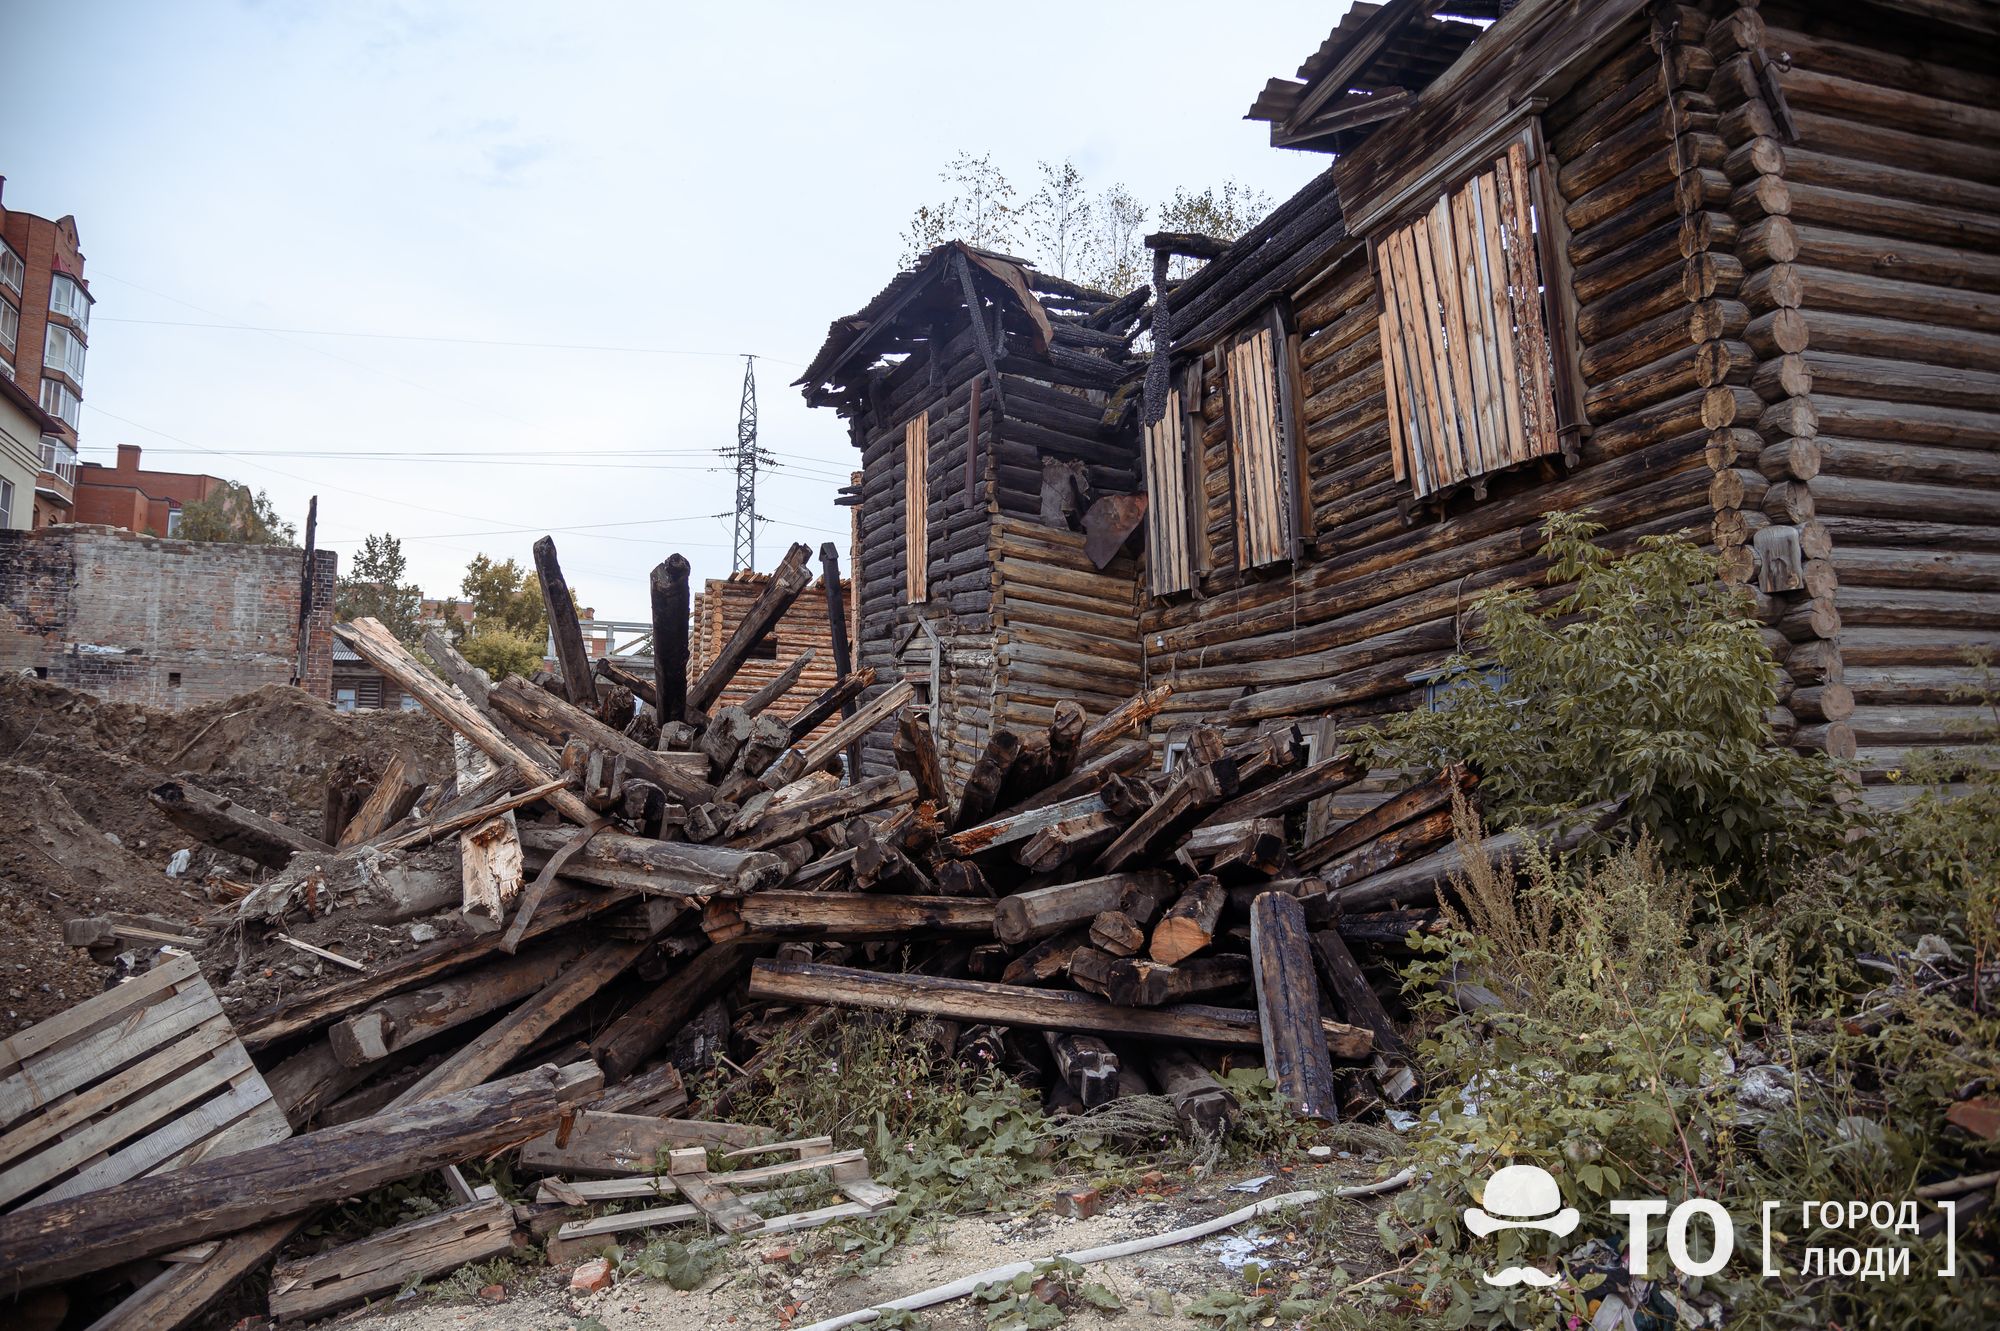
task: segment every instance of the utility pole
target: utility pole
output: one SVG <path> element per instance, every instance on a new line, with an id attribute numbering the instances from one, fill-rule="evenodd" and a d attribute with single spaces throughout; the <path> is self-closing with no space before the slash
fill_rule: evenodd
<path id="1" fill-rule="evenodd" d="M 756 478 L 759 466 L 774 466 L 775 459 L 759 448 L 757 440 L 757 413 L 753 355 L 745 355 L 746 365 L 741 397 L 737 445 L 733 452 L 736 476 L 732 571 L 755 570 Z M 717 450 L 726 456 L 732 455 L 732 449 Z"/>

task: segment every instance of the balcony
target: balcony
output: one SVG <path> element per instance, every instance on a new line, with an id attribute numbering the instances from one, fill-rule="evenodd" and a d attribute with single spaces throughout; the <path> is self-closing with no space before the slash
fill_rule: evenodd
<path id="1" fill-rule="evenodd" d="M 73 504 L 76 473 L 78 464 L 78 452 L 74 446 L 56 436 L 44 435 L 41 440 L 41 474 L 37 482 L 37 491 L 67 505 Z"/>

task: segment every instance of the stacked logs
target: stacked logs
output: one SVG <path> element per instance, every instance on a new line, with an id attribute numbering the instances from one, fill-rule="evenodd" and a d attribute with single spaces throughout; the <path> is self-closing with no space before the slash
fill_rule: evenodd
<path id="1" fill-rule="evenodd" d="M 689 680 L 673 602 L 685 562 L 663 564 L 657 679 L 621 672 L 592 678 L 586 701 L 561 678 L 486 680 L 441 643 L 430 644 L 442 679 L 366 618 L 342 630 L 349 643 L 489 760 L 489 776 L 336 855 L 445 837 L 510 814 L 522 869 L 492 918 L 467 908 L 464 931 L 253 1015 L 239 1028 L 297 1126 L 473 1087 L 553 1051 L 592 1058 L 605 1073 L 604 1105 L 672 1115 L 686 1104 L 680 1072 L 725 1050 L 754 1076 L 760 1050 L 834 1006 L 923 1014 L 941 1057 L 999 1063 L 1063 1110 L 1153 1091 L 1171 1096 L 1190 1127 L 1222 1128 L 1236 1108 L 1217 1072 L 1259 1061 L 1300 1112 L 1325 1117 L 1415 1090 L 1406 1054 L 1354 951 L 1399 946 L 1453 870 L 1451 801 L 1473 784 L 1463 771 L 1444 772 L 1301 844 L 1304 810 L 1367 775 L 1351 756 L 1309 763 L 1299 730 L 1288 723 L 1230 747 L 1216 728 L 1198 727 L 1172 771 L 1152 772 L 1147 730 L 1172 690 L 1156 687 L 1093 719 L 1070 700 L 1039 730 L 996 729 L 959 784 L 907 682 L 853 705 L 874 677 L 864 669 L 788 709 L 782 679 L 744 703 L 707 710 L 754 638 L 808 586 L 804 547 L 793 548 L 709 670 Z M 845 770 L 843 753 L 875 727 L 891 729 L 895 771 L 865 777 Z M 254 925 L 277 930 L 299 899 L 259 892 Z M 697 1109 L 714 1116 L 751 1083 L 742 1077 Z"/>

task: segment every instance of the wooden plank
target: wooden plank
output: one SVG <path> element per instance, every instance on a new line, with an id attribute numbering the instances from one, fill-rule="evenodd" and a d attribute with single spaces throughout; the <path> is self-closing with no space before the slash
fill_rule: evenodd
<path id="1" fill-rule="evenodd" d="M 920 604 L 928 599 L 928 411 L 915 415 L 905 426 L 904 451 L 906 562 L 905 590 L 908 604 Z"/>
<path id="2" fill-rule="evenodd" d="M 1382 362 L 1385 368 L 1384 381 L 1385 401 L 1391 440 L 1391 456 L 1394 479 L 1400 482 L 1409 478 L 1408 454 L 1410 450 L 1409 427 L 1403 416 L 1403 408 L 1398 393 L 1398 382 L 1401 373 L 1398 361 L 1396 339 L 1387 310 L 1377 315 L 1377 332 Z"/>
<path id="3" fill-rule="evenodd" d="M 170 1042 L 156 1052 L 111 1077 L 54 1104 L 0 1138 L 0 1166 L 19 1159 L 28 1152 L 83 1126 L 91 1117 L 128 1099 L 131 1095 L 177 1075 L 190 1066 L 205 1061 L 213 1051 L 236 1041 L 235 1032 L 220 1012 L 185 1037 Z M 7 1192 L 11 1174 L 0 1174 L 0 1206 L 17 1194 Z"/>
<path id="4" fill-rule="evenodd" d="M 1450 195 L 1451 231 L 1457 301 L 1464 331 L 1464 349 L 1471 382 L 1470 418 L 1475 422 L 1477 472 L 1493 471 L 1504 454 L 1496 446 L 1506 438 L 1495 387 L 1497 347 L 1489 330 L 1492 303 L 1480 278 L 1482 242 L 1472 216 L 1478 187 L 1475 179 Z"/>
<path id="5" fill-rule="evenodd" d="M 1527 427 L 1524 423 L 1515 349 L 1518 339 L 1510 293 L 1506 247 L 1502 239 L 1497 170 L 1491 168 L 1476 178 L 1478 189 L 1475 218 L 1480 231 L 1481 276 L 1490 301 L 1500 378 L 1498 388 L 1506 437 L 1504 455 L 1510 460 L 1527 456 Z"/>
<path id="6" fill-rule="evenodd" d="M 184 1150 L 209 1140 L 270 1099 L 270 1091 L 246 1058 L 242 1067 L 225 1092 L 170 1120 L 145 1137 L 107 1155 L 29 1202 L 28 1209 L 38 1208 L 62 1199 L 106 1188 L 148 1174 Z"/>
<path id="7" fill-rule="evenodd" d="M 1408 226 L 1389 234 L 1383 246 L 1389 252 L 1396 279 L 1395 285 L 1405 352 L 1412 366 L 1412 384 L 1422 410 L 1424 471 L 1427 483 L 1426 494 L 1449 482 L 1444 442 L 1447 437 L 1436 370 L 1432 322 L 1424 308 L 1414 255 L 1414 233 Z"/>
<path id="8" fill-rule="evenodd" d="M 15 1074 L 0 1082 L 0 1123 L 13 1124 L 29 1113 L 95 1080 L 105 1069 L 116 1068 L 196 1029 L 219 1010 L 205 984 L 190 983 L 133 1013 L 115 1025 L 100 1028 L 27 1060 Z"/>
<path id="9" fill-rule="evenodd" d="M 1442 430 L 1441 440 L 1443 475 L 1448 482 L 1462 480 L 1468 473 L 1453 366 L 1453 353 L 1449 344 L 1445 310 L 1433 256 L 1432 216 L 1424 213 L 1410 224 L 1411 245 L 1419 296 L 1426 317 Z"/>
<path id="10" fill-rule="evenodd" d="M 174 957 L 144 974 L 88 999 L 40 1023 L 0 1041 L 0 1073 L 10 1072 L 35 1057 L 105 1026 L 131 1010 L 145 1006 L 199 974 L 198 964 L 191 955 Z M 0 1122 L 7 1122 L 14 1116 L 0 1108 Z"/>
<path id="11" fill-rule="evenodd" d="M 1477 475 L 1486 470 L 1480 447 L 1476 406 L 1471 377 L 1471 351 L 1468 345 L 1457 254 L 1449 196 L 1439 196 L 1428 217 L 1429 238 L 1446 339 L 1446 357 L 1450 370 L 1459 431 L 1460 455 L 1466 477 Z"/>
<path id="12" fill-rule="evenodd" d="M 277 1320 L 317 1318 L 352 1303 L 399 1290 L 413 1282 L 428 1279 L 461 1266 L 511 1252 L 515 1241 L 515 1222 L 511 1203 L 495 1198 L 421 1217 L 353 1242 L 277 1266 L 272 1273 L 269 1297 L 270 1315 Z"/>
<path id="13" fill-rule="evenodd" d="M 738 1147 L 763 1143 L 776 1135 L 768 1129 L 746 1125 L 583 1110 L 576 1113 L 566 1132 L 554 1128 L 526 1142 L 521 1149 L 521 1164 L 528 1168 L 568 1174 L 625 1175 L 658 1169 L 663 1151 L 696 1147 Z"/>

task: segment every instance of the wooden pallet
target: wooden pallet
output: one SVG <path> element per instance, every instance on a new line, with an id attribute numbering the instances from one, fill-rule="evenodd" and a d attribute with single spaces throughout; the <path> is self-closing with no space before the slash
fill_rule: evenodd
<path id="1" fill-rule="evenodd" d="M 192 957 L 181 956 L 0 1043 L 0 1210 L 37 1205 L 283 1139 L 292 1131 Z"/>
<path id="2" fill-rule="evenodd" d="M 668 1204 L 565 1223 L 555 1233 L 551 1252 L 620 1233 L 704 1220 L 729 1234 L 779 1234 L 880 1211 L 896 1199 L 898 1191 L 871 1179 L 863 1151 L 834 1152 L 828 1136 L 746 1147 L 722 1153 L 716 1159 L 726 1161 L 773 1153 L 789 1153 L 793 1158 L 766 1165 L 718 1172 L 710 1170 L 708 1149 L 701 1147 L 669 1150 L 667 1173 L 582 1181 L 544 1180 L 535 1198 L 539 1204 L 581 1207 L 615 1200 L 656 1199 Z M 798 1187 L 817 1171 L 826 1171 L 835 1189 L 849 1199 L 842 1203 L 765 1219 L 751 1209 L 751 1204 L 787 1187 Z M 782 1180 L 776 1187 L 758 1187 Z"/>

